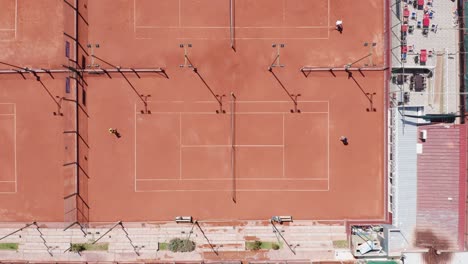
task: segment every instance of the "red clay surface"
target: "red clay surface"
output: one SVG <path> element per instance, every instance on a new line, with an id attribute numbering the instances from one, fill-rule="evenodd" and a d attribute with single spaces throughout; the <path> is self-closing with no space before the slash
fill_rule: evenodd
<path id="1" fill-rule="evenodd" d="M 350 79 L 345 72 L 315 72 L 305 77 L 299 69 L 304 66 L 342 67 L 369 54 L 370 50 L 363 42 L 376 42 L 372 56 L 352 65 L 356 67 L 372 64 L 383 67 L 384 31 L 383 2 L 369 1 L 358 5 L 346 0 L 307 1 L 303 0 L 235 0 L 235 50 L 230 48 L 229 0 L 103 0 L 88 2 L 84 16 L 89 24 L 87 37 L 88 43 L 100 43 L 100 48 L 93 50 L 97 57 L 123 68 L 165 68 L 168 78 L 155 74 L 124 74 L 139 94 L 150 95 L 148 105 L 151 114 L 141 114 L 144 105 L 124 77 L 118 74 L 86 77 L 88 119 L 80 120 L 83 139 L 79 149 L 87 148 L 88 153 L 80 157 L 81 166 L 88 176 L 80 179 L 80 192 L 89 207 L 85 217 L 91 222 L 169 220 L 178 215 L 191 215 L 197 219 L 267 219 L 274 215 L 291 215 L 297 219 L 339 220 L 344 219 L 384 219 L 384 167 L 384 71 L 356 73 Z M 75 156 L 64 147 L 75 142 L 62 134 L 74 120 L 74 109 L 63 108 L 65 117 L 52 116 L 57 107 L 41 86 L 29 76 L 27 81 L 19 75 L 0 76 L 1 87 L 7 87 L 0 97 L 0 103 L 16 104 L 16 120 L 17 193 L 0 194 L 0 221 L 62 221 L 69 205 L 62 200 L 71 183 L 73 174 L 62 165 Z M 0 42 L 5 54 L 0 55 L 0 60 L 25 66 L 59 68 L 64 62 L 63 33 L 48 24 L 47 15 L 34 17 L 42 27 L 35 32 L 28 30 L 30 21 L 18 20 L 17 40 Z M 20 18 L 36 9 L 42 11 L 57 4 L 57 13 L 66 13 L 67 6 L 61 1 L 49 0 L 47 5 L 18 6 Z M 45 74 L 42 78 L 54 95 L 64 96 L 63 74 L 52 79 Z M 274 43 L 287 45 L 281 49 L 280 62 L 286 66 L 267 71 L 277 53 Z M 189 44 L 187 56 L 198 71 L 178 66 L 185 63 L 183 50 L 178 44 Z M 287 93 L 300 94 L 297 107 L 302 113 L 290 113 L 295 106 Z M 11 138 L 11 124 L 1 119 L 0 130 Z M 32 38 L 50 42 L 49 48 L 32 47 Z M 210 90 L 222 96 L 224 113 L 216 114 L 220 107 Z M 343 35 L 333 29 L 336 19 L 344 20 Z M 365 111 L 371 106 L 365 93 L 374 93 L 373 104 L 377 112 Z M 118 128 L 121 138 L 109 134 L 108 128 Z M 1 161 L 9 164 L 13 155 L 10 150 Z M 343 135 L 349 138 L 349 145 L 345 146 L 338 139 Z M 58 16 L 58 24 L 67 26 L 71 22 Z M 2 172 L 0 179 L 11 178 L 11 172 Z M 103 68 L 112 68 L 96 59 Z M 231 104 L 231 91 L 237 97 Z M 8 147 L 12 140 L 5 139 Z"/>
<path id="2" fill-rule="evenodd" d="M 31 74 L 25 75 L 26 81 L 19 75 L 0 75 L 0 182 L 0 221 L 62 221 L 64 217 L 64 171 L 63 164 L 67 156 L 65 148 L 66 144 L 63 131 L 68 129 L 66 120 L 70 114 L 64 107 L 65 116 L 60 118 L 52 114 L 58 108 L 39 82 L 35 81 Z M 1 0 L 0 23 L 0 61 L 20 65 L 24 67 L 35 67 L 58 68 L 65 61 L 63 47 L 63 5 L 57 1 L 34 1 L 30 2 L 11 0 Z M 63 96 L 63 77 L 54 79 L 44 77 L 42 83 L 55 95 Z M 1 69 L 11 69 L 11 67 L 0 65 Z"/>
<path id="3" fill-rule="evenodd" d="M 0 155 L 3 159 L 0 159 L 0 191 L 5 192 L 16 192 L 16 166 L 15 155 L 16 151 L 15 140 L 15 117 L 14 104 L 0 104 L 0 144 L 2 147 L 0 150 Z"/>

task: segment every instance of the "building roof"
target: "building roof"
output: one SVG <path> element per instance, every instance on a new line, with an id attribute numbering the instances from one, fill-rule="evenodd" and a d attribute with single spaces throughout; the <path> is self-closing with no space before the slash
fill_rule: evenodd
<path id="1" fill-rule="evenodd" d="M 412 247 L 413 236 L 416 225 L 417 181 L 417 155 L 416 151 L 417 135 L 417 126 L 418 122 L 423 122 L 423 120 L 415 118 L 407 117 L 403 118 L 399 112 L 395 110 L 394 115 L 396 128 L 395 135 L 395 169 L 393 186 L 395 186 L 394 193 L 394 201 L 395 205 L 393 219 L 393 224 L 399 228 L 407 243 L 406 247 Z M 421 109 L 415 107 L 400 108 L 401 113 L 417 115 Z"/>
<path id="2" fill-rule="evenodd" d="M 425 247 L 433 247 L 438 250 L 450 250 L 463 249 L 464 242 L 465 208 L 466 156 L 466 130 L 464 125 L 456 125 L 438 124 L 419 127 L 419 143 L 423 147 L 419 151 L 417 162 L 418 179 L 417 184 L 417 225 L 415 234 L 416 246 Z M 422 141 L 421 136 L 422 131 L 427 131 L 427 139 Z"/>

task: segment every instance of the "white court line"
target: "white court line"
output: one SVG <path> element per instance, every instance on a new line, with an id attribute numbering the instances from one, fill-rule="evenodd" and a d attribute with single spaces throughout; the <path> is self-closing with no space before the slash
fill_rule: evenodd
<path id="1" fill-rule="evenodd" d="M 134 17 L 134 32 L 136 36 L 136 27 L 137 29 L 136 22 L 136 0 L 133 1 Z"/>
<path id="2" fill-rule="evenodd" d="M 328 0 L 327 3 L 327 12 L 328 10 L 327 19 L 327 24 L 329 29 L 330 27 L 330 0 Z M 330 37 L 330 30 L 328 30 L 328 40 Z"/>
<path id="3" fill-rule="evenodd" d="M 18 18 L 17 20 L 18 16 L 18 0 L 15 0 L 15 40 L 17 37 L 17 24 Z"/>
<path id="4" fill-rule="evenodd" d="M 198 115 L 198 114 L 202 115 L 220 115 L 214 111 L 216 110 L 213 110 L 213 112 L 162 112 L 152 111 L 152 114 L 171 114 Z M 236 114 L 245 115 L 249 115 L 256 114 L 254 115 L 267 114 L 275 114 L 279 115 L 279 114 L 283 115 L 291 112 L 285 111 L 283 112 L 236 112 Z M 302 112 L 301 110 L 301 114 L 326 114 L 329 112 Z M 225 115 L 229 114 L 232 112 L 226 111 Z M 137 111 L 136 114 L 141 114 L 141 113 Z"/>
<path id="5" fill-rule="evenodd" d="M 330 116 L 329 101 L 327 105 L 328 110 L 327 119 L 327 131 L 328 129 L 327 138 L 328 143 L 327 146 L 327 159 L 328 173 L 327 177 L 328 181 L 328 188 L 326 189 L 330 190 Z"/>
<path id="6" fill-rule="evenodd" d="M 181 0 L 179 0 L 178 7 L 178 26 L 180 29 L 181 25 Z"/>
<path id="7" fill-rule="evenodd" d="M 327 192 L 327 190 L 319 189 L 236 189 L 236 192 L 313 192 L 311 191 L 318 192 Z M 215 190 L 209 189 L 186 189 L 182 190 L 156 190 L 138 191 L 136 191 L 141 193 L 158 192 L 223 192 L 227 191 L 232 192 L 232 190 L 230 189 L 219 189 Z"/>
<path id="8" fill-rule="evenodd" d="M 17 135 L 16 126 L 16 104 L 14 104 L 14 151 L 15 159 L 14 157 L 15 175 L 15 193 L 17 193 L 17 184 L 18 186 L 17 179 L 18 181 L 17 176 L 17 140 L 16 133 Z"/>
<path id="9" fill-rule="evenodd" d="M 182 116 L 183 115 L 179 114 L 179 179 L 182 180 Z"/>
<path id="10" fill-rule="evenodd" d="M 283 8 L 282 6 L 283 10 L 283 25 L 285 23 L 286 13 L 285 6 L 286 4 L 286 0 L 283 0 Z"/>
<path id="11" fill-rule="evenodd" d="M 328 29 L 329 27 L 330 26 L 324 27 L 326 26 L 237 26 L 232 28 L 237 29 Z M 175 29 L 179 28 L 184 29 L 230 29 L 230 27 L 228 26 L 183 26 L 185 27 L 177 26 L 136 26 L 136 28 L 149 29 Z"/>
<path id="12" fill-rule="evenodd" d="M 135 136 L 134 145 L 135 143 L 134 152 L 135 150 L 134 157 L 134 163 L 135 169 L 134 186 L 135 192 L 137 192 L 136 188 L 137 188 L 137 152 L 137 121 L 136 108 L 136 104 L 134 104 L 135 116 L 134 115 L 135 120 L 134 125 L 135 125 L 134 130 Z"/>
<path id="13" fill-rule="evenodd" d="M 206 144 L 208 145 L 181 145 L 182 148 L 198 148 L 202 147 L 207 148 L 213 147 L 211 148 L 224 147 L 233 147 L 231 146 L 238 147 L 284 147 L 284 145 L 229 145 L 231 144 L 226 145 L 222 144 L 218 145 Z"/>
<path id="14" fill-rule="evenodd" d="M 16 29 L 0 29 L 0 31 L 13 31 Z"/>
<path id="15" fill-rule="evenodd" d="M 6 183 L 13 182 L 17 182 L 13 180 L 14 181 L 0 181 L 0 183 Z"/>
<path id="16" fill-rule="evenodd" d="M 283 178 L 285 178 L 285 148 L 284 150 L 285 142 L 285 116 L 283 112 L 282 117 L 282 136 L 283 144 L 282 161 L 282 168 Z"/>
<path id="17" fill-rule="evenodd" d="M 175 39 L 182 40 L 227 40 L 231 38 L 228 38 L 203 38 L 180 37 Z M 290 40 L 327 40 L 330 38 L 328 37 L 322 37 L 310 38 L 302 37 L 304 38 L 299 37 L 295 38 L 285 38 L 283 37 L 279 39 Z M 255 38 L 244 38 L 236 37 L 233 39 L 240 40 L 276 40 L 280 37 L 269 37 L 259 38 L 261 37 Z M 141 38 L 143 39 L 155 39 L 153 38 Z M 136 38 L 139 39 L 141 39 L 140 38 Z"/>
<path id="18" fill-rule="evenodd" d="M 265 177 L 255 177 L 251 178 L 241 178 L 235 179 L 241 181 L 243 180 L 248 181 L 257 180 L 261 180 L 286 181 L 310 181 L 327 180 L 327 178 L 283 178 L 273 177 L 269 178 Z M 204 181 L 208 180 L 215 181 L 228 181 L 233 179 L 231 178 L 185 178 L 187 179 L 182 179 L 182 181 Z M 136 181 L 179 181 L 179 179 L 171 178 L 160 178 L 156 179 L 139 179 Z"/>
<path id="19" fill-rule="evenodd" d="M 0 116 L 13 116 L 16 114 L 0 114 Z"/>
<path id="20" fill-rule="evenodd" d="M 155 100 L 153 101 L 147 101 L 147 103 L 165 103 L 163 104 L 172 103 L 177 103 L 181 104 L 183 103 L 202 104 L 212 104 L 217 106 L 219 104 L 215 101 L 211 100 L 190 101 L 175 100 L 171 101 L 158 100 Z M 291 100 L 246 100 L 244 101 L 239 101 L 236 103 L 240 104 L 259 103 L 291 103 Z M 301 103 L 327 103 L 330 101 L 326 100 L 304 100 L 300 101 L 297 102 Z"/>

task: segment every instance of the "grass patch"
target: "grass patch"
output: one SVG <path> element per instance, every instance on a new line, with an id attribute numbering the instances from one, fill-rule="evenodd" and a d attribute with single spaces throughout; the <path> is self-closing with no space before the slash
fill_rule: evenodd
<path id="1" fill-rule="evenodd" d="M 333 241 L 333 244 L 334 248 L 349 248 L 348 241 L 346 240 L 335 240 L 337 241 Z"/>
<path id="2" fill-rule="evenodd" d="M 169 243 L 163 242 L 159 242 L 158 245 L 158 249 L 161 250 L 169 250 Z"/>
<path id="3" fill-rule="evenodd" d="M 20 244 L 16 243 L 0 243 L 0 250 L 18 250 L 18 245 Z"/>
<path id="4" fill-rule="evenodd" d="M 91 251 L 107 251 L 109 246 L 109 243 L 98 243 L 94 244 L 88 243 L 73 243 L 72 242 L 70 251 L 74 252 Z"/>
<path id="5" fill-rule="evenodd" d="M 246 249 L 249 250 L 258 250 L 262 249 L 267 250 L 272 250 L 270 249 L 276 250 L 280 249 L 282 247 L 282 243 L 273 242 L 259 241 L 249 241 L 247 242 L 246 243 Z"/>

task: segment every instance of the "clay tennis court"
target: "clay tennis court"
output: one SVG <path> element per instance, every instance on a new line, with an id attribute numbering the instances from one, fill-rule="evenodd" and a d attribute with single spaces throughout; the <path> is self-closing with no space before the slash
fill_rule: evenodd
<path id="1" fill-rule="evenodd" d="M 336 220 L 381 220 L 386 216 L 385 179 L 385 65 L 384 10 L 383 3 L 371 1 L 357 5 L 345 0 L 234 0 L 127 0 L 103 1 L 80 1 L 79 48 L 78 64 L 86 64 L 91 69 L 114 69 L 111 73 L 86 74 L 79 87 L 80 107 L 77 111 L 69 101 L 61 102 L 63 116 L 50 114 L 58 109 L 50 99 L 57 95 L 67 97 L 64 86 L 65 73 L 41 74 L 41 79 L 53 96 L 49 96 L 28 73 L 24 80 L 19 74 L 0 75 L 0 81 L 7 85 L 7 92 L 0 99 L 0 128 L 7 148 L 2 149 L 1 189 L 9 200 L 0 198 L 2 218 L 7 221 L 41 220 L 46 221 L 62 221 L 73 208 L 68 199 L 72 189 L 78 190 L 75 212 L 81 220 L 93 222 L 170 220 L 179 215 L 189 215 L 202 220 L 267 219 L 274 215 L 290 215 L 297 219 Z M 44 54 L 25 56 L 1 56 L 1 60 L 23 66 L 61 68 L 65 51 L 63 32 L 45 27 L 22 32 L 28 21 L 19 20 L 21 24 L 15 29 L 16 39 L 43 34 L 60 35 L 52 40 L 55 48 L 45 48 Z M 57 5 L 59 27 L 72 28 L 67 3 L 49 0 Z M 14 0 L 19 18 L 33 9 L 45 10 L 49 5 L 31 5 Z M 38 143 L 41 139 L 29 137 L 23 133 L 32 130 L 47 134 L 49 149 Z M 33 157 L 42 156 L 44 167 L 33 172 L 22 169 L 32 162 Z M 5 38 L 0 45 L 13 53 L 21 49 L 15 40 Z M 26 112 L 33 100 L 41 117 L 39 126 L 32 122 L 38 118 Z M 36 87 L 34 97 L 20 92 L 18 87 Z M 116 69 L 164 69 L 160 71 L 121 72 Z M 335 22 L 343 19 L 343 35 L 335 31 Z M 37 185 L 49 186 L 50 192 L 34 192 Z M 74 162 L 80 166 L 76 174 L 66 166 Z M 345 135 L 350 143 L 346 146 L 338 139 Z M 117 129 L 121 137 L 109 133 L 109 128 Z M 343 69 L 348 64 L 353 70 L 349 73 Z M 75 130 L 78 135 L 72 140 L 73 133 L 62 133 Z M 46 24 L 46 15 L 37 20 Z M 48 200 L 57 205 L 50 209 Z"/>

